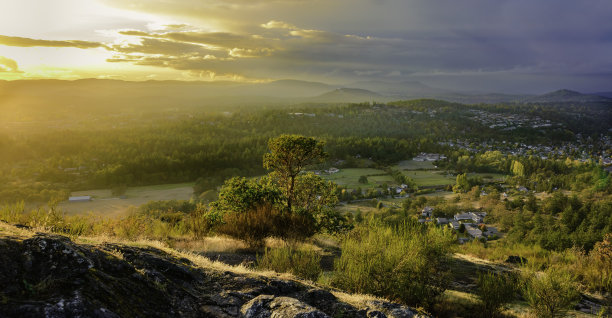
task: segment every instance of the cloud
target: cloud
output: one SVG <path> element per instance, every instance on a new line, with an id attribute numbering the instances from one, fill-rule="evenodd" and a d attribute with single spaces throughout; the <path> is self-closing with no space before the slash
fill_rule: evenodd
<path id="1" fill-rule="evenodd" d="M 0 72 L 13 73 L 19 73 L 22 71 L 19 71 L 17 62 L 14 60 L 10 59 L 6 57 L 0 56 Z"/>
<path id="2" fill-rule="evenodd" d="M 281 21 L 274 20 L 270 20 L 269 22 L 262 24 L 260 26 L 267 29 L 297 29 L 297 27 L 291 24 L 286 23 Z"/>
<path id="3" fill-rule="evenodd" d="M 219 55 L 227 56 L 227 52 L 220 50 L 211 49 L 201 45 L 197 44 L 152 38 L 146 37 L 142 37 L 139 44 L 132 43 L 121 45 L 114 45 L 108 48 L 117 53 L 131 54 L 135 53 L 148 54 L 153 54 L 169 56 L 190 56 L 197 55 L 204 56 L 208 55 L 221 56 Z"/>
<path id="4" fill-rule="evenodd" d="M 0 35 L 0 45 L 12 46 L 21 47 L 71 47 L 83 49 L 95 48 L 104 47 L 104 44 L 97 42 L 74 40 L 66 40 L 62 41 L 52 40 L 46 40 L 36 39 L 21 37 Z"/>
<path id="5" fill-rule="evenodd" d="M 495 77 L 503 84 L 509 78 L 528 86 L 544 78 L 563 77 L 586 85 L 595 84 L 599 89 L 611 82 L 612 66 L 612 5 L 609 0 L 592 0 L 588 2 L 571 0 L 502 0 L 498 1 L 464 0 L 459 4 L 453 0 L 129 0 L 97 0 L 120 9 L 134 11 L 141 17 L 154 16 L 150 23 L 140 20 L 110 28 L 105 23 L 103 37 L 118 36 L 107 44 L 97 41 L 59 41 L 0 36 L 0 45 L 94 48 L 104 47 L 113 55 L 108 62 L 159 67 L 161 72 L 178 71 L 205 78 L 227 77 L 244 79 L 289 78 L 336 82 L 347 82 L 366 79 L 397 80 L 448 78 L 445 84 L 459 80 L 459 85 L 478 84 L 496 85 Z M 470 77 L 475 81 L 460 80 Z M 590 76 L 592 81 L 583 80 Z"/>

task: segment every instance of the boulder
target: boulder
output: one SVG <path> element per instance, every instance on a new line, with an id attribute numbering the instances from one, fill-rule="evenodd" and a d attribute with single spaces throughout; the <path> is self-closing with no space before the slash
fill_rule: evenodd
<path id="1" fill-rule="evenodd" d="M 329 316 L 315 308 L 304 303 L 294 298 L 288 297 L 276 297 L 272 295 L 261 295 L 244 304 L 241 310 L 242 315 L 246 318 L 266 318 L 270 317 L 303 318 L 329 318 Z"/>

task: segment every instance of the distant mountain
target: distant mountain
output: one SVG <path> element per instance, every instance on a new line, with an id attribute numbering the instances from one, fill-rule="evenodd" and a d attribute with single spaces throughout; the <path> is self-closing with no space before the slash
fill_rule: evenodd
<path id="1" fill-rule="evenodd" d="M 612 91 L 608 91 L 610 92 L 602 92 L 592 93 L 592 95 L 596 95 L 609 98 L 612 98 Z"/>
<path id="2" fill-rule="evenodd" d="M 528 103 L 540 103 L 563 102 L 586 103 L 612 102 L 612 99 L 605 97 L 597 95 L 589 94 L 584 94 L 579 92 L 566 89 L 563 89 L 551 92 L 542 95 L 534 96 L 525 99 L 521 102 Z"/>
<path id="3" fill-rule="evenodd" d="M 391 99 L 375 92 L 363 89 L 349 88 L 339 88 L 316 97 L 310 99 L 311 101 L 320 102 L 337 102 L 335 103 L 351 102 L 355 103 L 362 102 L 367 102 L 374 101 L 383 102 L 388 101 Z"/>
<path id="4" fill-rule="evenodd" d="M 414 98 L 428 98 L 441 96 L 453 93 L 450 91 L 432 87 L 417 81 L 403 81 L 397 82 L 375 81 L 362 81 L 349 84 L 347 87 L 369 90 L 389 97 L 401 99 Z"/>
<path id="5" fill-rule="evenodd" d="M 515 103 L 525 99 L 529 97 L 529 95 L 514 95 L 497 93 L 483 94 L 467 94 L 456 93 L 452 94 L 448 94 L 436 97 L 439 99 L 454 102 L 466 104 L 477 104 L 481 103 L 485 104 L 506 103 Z"/>
<path id="6" fill-rule="evenodd" d="M 432 87 L 418 81 L 364 81 L 352 83 L 341 88 L 337 86 L 323 83 L 287 79 L 263 83 L 256 83 L 181 81 L 152 81 L 136 82 L 116 80 L 93 79 L 73 80 L 34 80 L 0 81 L 0 112 L 7 121 L 7 111 L 11 110 L 13 118 L 22 118 L 38 114 L 49 114 L 59 118 L 70 112 L 82 112 L 113 113 L 125 111 L 139 111 L 143 109 L 158 109 L 165 112 L 182 106 L 195 109 L 224 110 L 228 106 L 267 105 L 281 107 L 296 103 L 313 102 L 322 103 L 326 102 L 341 103 L 402 100 L 422 98 L 436 99 L 467 104 L 486 103 L 557 103 L 561 102 L 584 103 L 611 103 L 612 99 L 597 94 L 584 94 L 569 90 L 561 90 L 537 96 L 498 94 L 473 94 L 458 92 Z"/>
<path id="7" fill-rule="evenodd" d="M 312 82 L 286 79 L 288 80 L 279 80 L 267 83 L 243 84 L 232 90 L 234 95 L 263 96 L 281 98 L 303 98 L 317 96 L 334 89 L 338 87 L 318 82 Z"/>

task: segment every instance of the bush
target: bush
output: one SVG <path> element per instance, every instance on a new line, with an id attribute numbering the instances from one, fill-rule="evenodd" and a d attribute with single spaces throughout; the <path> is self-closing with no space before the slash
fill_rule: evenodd
<path id="1" fill-rule="evenodd" d="M 111 191 L 111 195 L 116 196 L 120 196 L 125 195 L 125 194 L 127 191 L 127 185 L 123 184 L 119 185 L 112 187 Z"/>
<path id="2" fill-rule="evenodd" d="M 266 204 L 244 212 L 229 212 L 223 215 L 223 224 L 217 227 L 219 233 L 224 234 L 243 241 L 252 248 L 259 248 L 264 246 L 264 240 L 268 237 L 277 237 L 293 241 L 299 241 L 311 236 L 315 233 L 316 227 L 316 222 L 311 214 L 290 213 L 280 211 L 270 205 Z"/>
<path id="3" fill-rule="evenodd" d="M 538 317 L 548 318 L 563 317 L 567 311 L 579 297 L 579 293 L 574 282 L 574 277 L 567 272 L 552 268 L 543 273 L 533 274 L 526 278 L 523 290 L 523 295 L 529 304 L 534 315 Z"/>
<path id="4" fill-rule="evenodd" d="M 300 250 L 289 247 L 283 247 L 285 248 L 271 249 L 266 249 L 263 255 L 257 257 L 257 263 L 259 268 L 273 270 L 277 272 L 286 272 L 312 281 L 316 281 L 320 275 L 322 271 L 320 266 L 321 256 L 315 252 L 310 250 Z"/>
<path id="5" fill-rule="evenodd" d="M 453 240 L 452 234 L 448 231 L 434 227 L 423 227 L 413 222 L 394 227 L 385 226 L 380 223 L 373 223 L 357 228 L 345 237 L 341 245 L 342 254 L 335 262 L 335 271 L 331 280 L 332 285 L 352 292 L 370 294 L 385 297 L 411 305 L 429 307 L 436 301 L 436 297 L 442 294 L 449 283 L 448 266 L 448 259 Z"/>
<path id="6" fill-rule="evenodd" d="M 353 224 L 350 223 L 347 217 L 343 216 L 341 213 L 336 210 L 330 209 L 324 209 L 324 210 L 315 214 L 315 218 L 317 223 L 317 227 L 319 232 L 323 232 L 331 234 L 336 234 L 343 233 L 349 231 L 353 228 Z"/>
<path id="7" fill-rule="evenodd" d="M 500 313 L 508 303 L 512 302 L 516 291 L 517 281 L 515 277 L 508 274 L 499 274 L 489 272 L 485 273 L 479 273 L 477 282 L 478 288 L 477 293 L 482 303 L 483 313 L 486 317 L 492 317 L 500 314 Z"/>

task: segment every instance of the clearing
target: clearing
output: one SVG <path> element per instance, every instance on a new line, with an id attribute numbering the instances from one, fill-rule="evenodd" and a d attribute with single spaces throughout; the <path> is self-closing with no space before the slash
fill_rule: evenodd
<path id="1" fill-rule="evenodd" d="M 72 215 L 93 212 L 94 214 L 112 217 L 120 216 L 125 214 L 131 206 L 138 206 L 146 203 L 150 201 L 167 200 L 188 200 L 192 197 L 193 191 L 193 183 L 183 183 L 179 184 L 169 184 L 128 188 L 123 199 L 112 195 L 110 189 L 103 189 L 73 192 L 70 196 L 92 196 L 92 200 L 87 202 L 62 202 L 57 206 L 68 215 Z"/>

